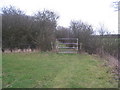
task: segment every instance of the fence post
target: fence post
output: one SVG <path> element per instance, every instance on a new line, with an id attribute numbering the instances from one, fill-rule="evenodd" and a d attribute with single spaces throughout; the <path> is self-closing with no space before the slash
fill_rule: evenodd
<path id="1" fill-rule="evenodd" d="M 80 50 L 82 50 L 82 43 L 80 43 Z"/>
<path id="2" fill-rule="evenodd" d="M 77 52 L 78 50 L 78 44 L 79 46 L 78 37 L 77 39 Z"/>
<path id="3" fill-rule="evenodd" d="M 56 52 L 58 52 L 58 47 L 57 38 L 55 43 L 56 47 Z"/>

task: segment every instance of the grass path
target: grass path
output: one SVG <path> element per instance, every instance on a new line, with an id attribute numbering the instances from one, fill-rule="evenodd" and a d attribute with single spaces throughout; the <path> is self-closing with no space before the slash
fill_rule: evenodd
<path id="1" fill-rule="evenodd" d="M 99 60 L 94 60 L 96 59 L 92 56 L 85 54 L 79 54 L 81 55 L 75 54 L 64 54 L 44 53 L 31 53 L 27 54 L 23 53 L 18 53 L 14 54 L 3 54 L 3 88 L 34 88 L 32 87 L 37 88 L 113 88 L 117 87 L 117 82 L 114 81 L 111 74 L 107 73 L 108 69 L 108 68 L 102 66 L 103 64 L 103 62 Z"/>

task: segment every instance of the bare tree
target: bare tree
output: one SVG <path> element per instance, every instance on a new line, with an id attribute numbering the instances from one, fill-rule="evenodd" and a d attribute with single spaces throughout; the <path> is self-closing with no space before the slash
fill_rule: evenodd
<path id="1" fill-rule="evenodd" d="M 55 34 L 57 23 L 58 16 L 53 12 L 48 10 L 46 10 L 39 12 L 34 16 L 29 16 L 25 15 L 25 13 L 19 9 L 14 8 L 16 7 L 9 6 L 11 7 L 4 7 L 2 10 L 2 14 L 3 20 L 2 18 L 3 26 L 2 24 L 3 28 L 2 36 L 3 40 L 2 45 L 3 43 L 3 48 L 8 48 L 12 49 L 17 48 L 26 48 L 29 46 L 27 45 L 31 45 L 31 44 L 39 48 L 44 51 L 49 50 L 51 50 L 52 46 L 54 44 L 55 40 Z M 52 45 L 51 44 L 51 43 L 54 43 Z M 25 46 L 26 44 L 27 46 Z"/>
<path id="2" fill-rule="evenodd" d="M 40 11 L 36 14 L 35 15 L 35 20 L 36 26 L 35 27 L 36 33 L 36 37 L 35 35 L 36 39 L 37 42 L 36 42 L 38 46 L 39 46 L 41 50 L 46 51 L 47 50 L 51 50 L 55 42 L 55 34 L 57 23 L 57 19 L 59 18 L 54 12 L 46 10 L 45 10 L 41 12 Z M 50 44 L 52 43 L 52 45 Z"/>
<path id="3" fill-rule="evenodd" d="M 83 49 L 86 50 L 89 48 L 87 47 L 89 43 L 89 41 L 91 37 L 92 33 L 93 35 L 93 30 L 92 26 L 85 23 L 81 21 L 71 21 L 70 29 L 72 30 L 73 34 L 74 37 L 79 38 L 79 44 L 82 43 Z M 80 49 L 80 45 L 78 48 Z"/>
<path id="4" fill-rule="evenodd" d="M 98 31 L 100 33 L 98 34 L 102 36 L 105 35 L 107 33 L 107 29 L 105 28 L 104 24 L 100 24 L 100 27 Z"/>
<path id="5" fill-rule="evenodd" d="M 115 9 L 115 11 L 119 11 L 120 9 L 120 1 L 115 1 L 114 3 L 113 1 L 113 6 Z"/>

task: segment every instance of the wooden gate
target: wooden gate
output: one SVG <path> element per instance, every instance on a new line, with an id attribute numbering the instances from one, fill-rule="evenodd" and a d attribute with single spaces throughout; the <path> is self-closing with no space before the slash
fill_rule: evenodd
<path id="1" fill-rule="evenodd" d="M 60 53 L 78 53 L 78 38 L 59 38 L 57 39 L 56 40 L 56 44 L 57 52 Z"/>

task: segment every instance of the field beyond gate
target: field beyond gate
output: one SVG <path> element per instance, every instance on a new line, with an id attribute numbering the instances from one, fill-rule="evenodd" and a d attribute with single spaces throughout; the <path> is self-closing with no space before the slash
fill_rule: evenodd
<path id="1" fill-rule="evenodd" d="M 111 74 L 109 73 L 108 72 L 108 68 L 104 67 L 103 65 L 103 61 L 99 60 L 96 60 L 94 57 L 87 54 L 64 54 L 46 53 L 15 53 L 10 54 L 3 54 L 3 88 L 116 88 L 117 86 L 117 82 L 114 81 Z"/>

